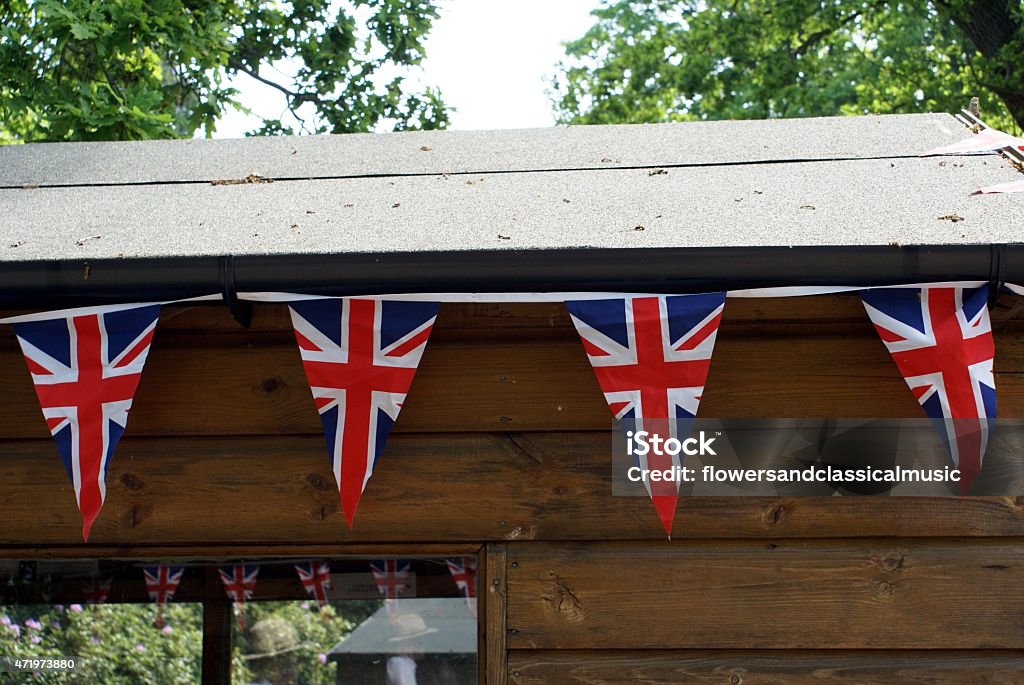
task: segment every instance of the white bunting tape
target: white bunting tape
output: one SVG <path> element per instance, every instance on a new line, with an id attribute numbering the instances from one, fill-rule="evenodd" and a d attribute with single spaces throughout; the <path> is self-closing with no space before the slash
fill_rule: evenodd
<path id="1" fill-rule="evenodd" d="M 214 301 L 220 301 L 223 297 L 219 294 L 215 294 L 178 300 L 174 300 L 138 303 L 130 303 L 90 306 L 60 310 L 41 312 L 4 318 L 0 322 L 9 324 L 41 321 L 79 316 L 103 314 L 115 311 L 120 311 L 149 306 L 191 302 Z"/>

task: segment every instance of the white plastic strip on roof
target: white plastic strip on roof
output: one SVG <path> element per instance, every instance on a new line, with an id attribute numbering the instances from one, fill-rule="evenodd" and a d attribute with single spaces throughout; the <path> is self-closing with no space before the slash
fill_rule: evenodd
<path id="1" fill-rule="evenodd" d="M 213 294 L 178 300 L 171 300 L 150 302 L 89 306 L 14 316 L 0 319 L 0 323 L 14 324 L 78 316 L 94 315 L 156 305 L 162 305 L 192 302 L 217 301 L 223 299 L 221 294 Z"/>
<path id="2" fill-rule="evenodd" d="M 348 295 L 344 297 L 404 301 L 423 301 L 453 303 L 498 303 L 519 302 L 552 303 L 581 300 L 596 300 L 632 297 L 662 297 L 666 293 L 582 292 L 502 292 L 498 293 L 416 293 Z M 903 284 L 884 286 L 793 286 L 732 290 L 728 291 L 728 297 L 749 298 L 791 297 L 830 294 L 875 289 L 902 288 L 949 287 L 977 288 L 985 285 L 988 281 L 949 281 L 929 283 Z M 274 292 L 239 293 L 239 299 L 251 301 L 278 303 L 315 299 L 333 299 L 329 296 Z"/>
<path id="3" fill-rule="evenodd" d="M 399 301 L 423 301 L 449 303 L 506 303 L 513 302 L 554 303 L 572 301 L 667 296 L 662 293 L 590 292 L 504 292 L 500 293 L 415 293 L 346 295 L 345 297 Z M 948 281 L 944 282 L 901 284 L 882 286 L 794 286 L 731 290 L 727 292 L 728 297 L 743 298 L 763 298 L 808 296 L 878 289 L 944 287 L 976 288 L 986 285 L 988 281 Z M 77 316 L 92 315 L 147 306 L 223 300 L 221 294 L 215 294 L 176 300 L 91 306 L 41 312 L 4 318 L 0 319 L 0 324 L 10 324 Z M 268 303 L 283 303 L 306 300 L 337 299 L 332 296 L 277 292 L 247 292 L 237 294 L 240 300 Z M 1006 288 L 1019 295 L 1024 295 L 1024 285 L 1005 284 Z"/>

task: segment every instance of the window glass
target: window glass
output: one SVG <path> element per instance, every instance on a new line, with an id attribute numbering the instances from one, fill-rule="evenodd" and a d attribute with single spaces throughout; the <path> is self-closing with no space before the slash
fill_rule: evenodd
<path id="1" fill-rule="evenodd" d="M 62 673 L 49 670 L 0 673 L 0 682 L 201 684 L 204 670 L 204 646 L 236 685 L 332 685 L 342 683 L 393 685 L 469 685 L 477 682 L 477 635 L 475 557 L 460 558 L 145 560 L 0 561 L 0 578 L 4 590 L 0 607 L 0 656 L 31 664 L 31 659 L 79 658 L 74 670 Z"/>

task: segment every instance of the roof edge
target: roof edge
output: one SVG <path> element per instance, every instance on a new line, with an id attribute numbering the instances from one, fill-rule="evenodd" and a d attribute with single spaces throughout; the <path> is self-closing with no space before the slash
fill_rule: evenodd
<path id="1" fill-rule="evenodd" d="M 180 257 L 164 258 L 6 262 L 0 270 L 0 308 L 40 310 L 125 302 L 168 301 L 221 292 L 230 302 L 238 292 L 290 292 L 336 296 L 370 294 L 448 292 L 654 292 L 671 294 L 782 286 L 864 286 L 964 280 L 1024 283 L 1024 244 L 979 244 L 975 245 L 845 246 L 691 248 L 644 248 L 528 250 L 494 250 L 296 255 Z"/>

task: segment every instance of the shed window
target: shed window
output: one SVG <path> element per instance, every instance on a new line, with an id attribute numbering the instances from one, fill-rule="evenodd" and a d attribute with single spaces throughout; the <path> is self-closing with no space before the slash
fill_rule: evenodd
<path id="1" fill-rule="evenodd" d="M 77 657 L 74 671 L 66 673 L 0 674 L 0 682 L 11 676 L 30 682 L 66 683 L 101 682 L 113 685 L 138 683 L 268 685 L 369 685 L 468 685 L 478 682 L 475 557 L 315 559 L 313 567 L 328 571 L 329 588 L 307 574 L 304 584 L 295 564 L 308 571 L 310 559 L 0 560 L 3 596 L 0 608 L 0 653 L 10 667 L 18 660 Z M 150 595 L 157 583 L 146 583 L 144 571 L 160 565 L 185 568 L 170 602 L 160 611 Z M 238 579 L 240 593 L 256 568 L 251 595 L 244 603 L 231 601 L 220 571 L 229 574 L 238 567 L 250 577 Z"/>

